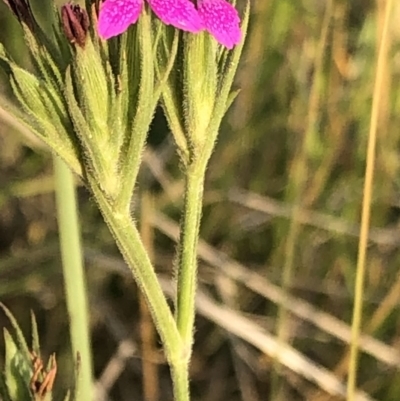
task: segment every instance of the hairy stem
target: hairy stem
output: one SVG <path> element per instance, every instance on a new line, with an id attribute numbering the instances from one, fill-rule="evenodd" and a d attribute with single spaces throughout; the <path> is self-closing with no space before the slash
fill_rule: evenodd
<path id="1" fill-rule="evenodd" d="M 188 382 L 188 373 L 181 367 L 186 365 L 186 360 L 182 342 L 175 320 L 159 283 L 155 272 L 141 239 L 138 231 L 129 213 L 126 212 L 124 207 L 120 210 L 115 208 L 111 202 L 105 197 L 95 181 L 91 181 L 91 187 L 104 218 L 116 240 L 120 250 L 147 302 L 155 325 L 160 336 L 171 370 L 172 378 L 174 383 L 175 401 L 189 401 Z"/>
<path id="2" fill-rule="evenodd" d="M 194 164 L 188 168 L 185 179 L 185 191 L 184 208 L 180 228 L 179 260 L 178 261 L 178 291 L 176 305 L 176 318 L 179 332 L 183 341 L 185 353 L 189 361 L 193 339 L 193 330 L 195 314 L 195 298 L 197 278 L 197 248 L 202 207 L 205 168 L 202 165 Z"/>

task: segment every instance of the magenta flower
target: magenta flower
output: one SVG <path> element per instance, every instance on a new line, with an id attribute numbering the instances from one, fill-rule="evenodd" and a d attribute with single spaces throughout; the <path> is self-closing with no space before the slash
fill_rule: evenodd
<path id="1" fill-rule="evenodd" d="M 224 0 L 198 0 L 198 12 L 202 19 L 205 29 L 210 32 L 212 36 L 214 36 L 217 41 L 229 49 L 231 49 L 241 41 L 240 19 L 237 11 L 231 4 Z"/>
<path id="2" fill-rule="evenodd" d="M 106 0 L 102 5 L 100 11 L 98 25 L 98 33 L 105 39 L 121 34 L 132 24 L 136 23 L 143 6 L 144 0 Z M 161 21 L 168 25 L 172 25 L 177 28 L 194 33 L 198 32 L 204 28 L 198 13 L 193 4 L 188 0 L 147 0 L 154 13 L 159 17 Z"/>
<path id="3" fill-rule="evenodd" d="M 241 33 L 239 25 L 240 19 L 237 11 L 231 4 L 224 0 L 197 0 L 198 9 L 196 9 L 194 4 L 189 0 L 146 0 L 153 11 L 158 17 L 164 23 L 189 32 L 196 33 L 205 29 L 220 43 L 230 49 L 235 45 L 239 43 L 241 39 Z M 98 31 L 101 37 L 105 39 L 121 34 L 132 24 L 137 22 L 145 0 L 105 0 L 100 9 L 98 27 Z"/>

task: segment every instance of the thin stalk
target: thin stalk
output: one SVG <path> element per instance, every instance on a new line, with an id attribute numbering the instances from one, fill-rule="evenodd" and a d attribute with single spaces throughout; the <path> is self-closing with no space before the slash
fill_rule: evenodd
<path id="1" fill-rule="evenodd" d="M 91 181 L 91 188 L 94 194 L 104 218 L 116 240 L 117 244 L 135 279 L 137 284 L 146 298 L 154 322 L 161 339 L 168 362 L 171 368 L 171 372 L 174 385 L 175 401 L 189 401 L 188 384 L 187 374 L 182 370 L 181 366 L 185 364 L 186 359 L 183 350 L 183 345 L 172 313 L 169 307 L 147 253 L 142 242 L 138 231 L 129 213 L 122 206 L 122 211 L 115 209 L 111 203 L 105 197 L 95 181 Z"/>
<path id="2" fill-rule="evenodd" d="M 65 163 L 59 157 L 53 156 L 57 212 L 65 289 L 67 306 L 70 322 L 70 334 L 73 353 L 75 358 L 79 353 L 80 363 L 80 370 L 76 388 L 80 399 L 93 400 L 93 391 L 92 356 L 90 342 L 87 293 L 83 263 L 83 257 L 80 240 L 80 231 L 76 195 L 73 174 Z"/>
<path id="3" fill-rule="evenodd" d="M 140 330 L 142 357 L 142 376 L 143 398 L 147 401 L 157 401 L 160 399 L 159 388 L 159 381 L 158 364 L 152 361 L 156 346 L 157 339 L 149 308 L 144 296 L 140 293 Z M 151 224 L 151 218 L 154 208 L 154 200 L 150 193 L 146 191 L 141 197 L 141 201 L 140 232 L 142 241 L 149 256 L 150 260 L 153 260 L 154 250 L 154 228 Z"/>
<path id="4" fill-rule="evenodd" d="M 374 171 L 376 155 L 377 130 L 382 96 L 389 41 L 389 25 L 392 7 L 393 7 L 393 0 L 387 0 L 386 3 L 384 23 L 380 42 L 378 55 L 374 89 L 367 149 L 367 155 L 361 221 L 360 236 L 358 249 L 357 270 L 356 274 L 354 306 L 353 311 L 349 369 L 347 387 L 347 401 L 354 401 L 355 399 L 358 363 L 358 350 L 362 319 L 362 315 L 364 291 L 364 284 L 366 265 L 366 256 L 369 232 Z"/>
<path id="5" fill-rule="evenodd" d="M 179 260 L 178 261 L 178 291 L 176 305 L 176 317 L 178 329 L 183 341 L 185 354 L 189 362 L 193 339 L 193 330 L 195 315 L 195 296 L 197 280 L 197 248 L 202 207 L 204 180 L 205 169 L 202 164 L 195 163 L 188 168 L 186 173 L 185 180 L 184 208 L 180 226 Z"/>
<path id="6" fill-rule="evenodd" d="M 183 400 L 188 401 L 190 400 L 189 381 L 189 364 L 185 362 L 181 364 L 177 364 L 173 367 L 171 367 L 171 375 L 173 380 L 174 386 L 174 400 L 179 401 Z"/>

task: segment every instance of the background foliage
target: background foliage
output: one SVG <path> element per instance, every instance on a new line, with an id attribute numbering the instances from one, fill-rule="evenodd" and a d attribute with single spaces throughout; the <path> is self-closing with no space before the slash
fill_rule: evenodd
<path id="1" fill-rule="evenodd" d="M 240 93 L 228 115 L 208 171 L 201 236 L 212 248 L 200 248 L 200 292 L 236 313 L 228 318 L 220 310 L 218 321 L 200 301 L 192 369 L 193 399 L 204 400 L 330 400 L 325 387 L 311 378 L 311 365 L 302 364 L 296 372 L 279 355 L 275 360 L 255 343 L 256 331 L 248 329 L 249 338 L 237 338 L 227 322 L 230 318 L 239 327 L 245 318 L 276 336 L 342 381 L 346 376 L 349 336 L 340 324 L 351 324 L 359 221 L 378 40 L 381 26 L 384 1 L 301 0 L 254 1 L 250 30 L 237 82 Z M 28 334 L 31 309 L 36 313 L 44 353 L 56 352 L 59 367 L 58 388 L 69 387 L 73 369 L 69 358 L 68 320 L 64 300 L 54 205 L 51 157 L 35 138 L 25 137 L 5 124 L 0 124 L 0 298 L 12 311 Z M 95 369 L 100 400 L 171 400 L 169 376 L 145 307 L 104 223 L 85 189 L 80 187 L 80 209 L 89 286 Z M 396 4 L 391 27 L 391 46 L 379 127 L 367 279 L 365 285 L 364 331 L 377 339 L 362 353 L 359 368 L 359 386 L 377 400 L 399 400 L 400 394 L 399 312 L 400 283 L 399 256 L 399 200 L 400 52 L 400 6 Z M 140 177 L 141 191 L 136 193 L 134 203 L 141 216 L 142 233 L 162 277 L 173 277 L 173 227 L 167 217 L 178 221 L 183 189 L 178 160 L 161 111 L 156 113 Z M 25 54 L 18 28 L 5 6 L 0 1 L 0 36 L 14 56 L 23 59 Z M 235 273 L 238 266 L 228 263 L 227 257 L 242 263 L 240 275 Z M 258 292 L 254 272 L 265 278 Z M 46 7 L 35 7 L 46 22 Z M 317 312 L 326 312 L 331 320 L 324 320 Z M 9 325 L 1 314 L 0 325 Z M 307 318 L 307 306 L 314 306 Z M 0 90 L 8 90 L 4 80 Z"/>

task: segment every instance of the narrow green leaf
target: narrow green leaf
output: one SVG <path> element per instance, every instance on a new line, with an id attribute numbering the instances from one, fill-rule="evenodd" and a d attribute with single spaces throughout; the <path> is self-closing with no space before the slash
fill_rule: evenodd
<path id="1" fill-rule="evenodd" d="M 32 74 L 18 66 L 11 64 L 12 74 L 11 84 L 15 94 L 21 104 L 29 114 L 44 126 L 53 126 L 53 129 L 44 131 L 44 135 L 50 136 L 56 136 L 64 141 L 69 141 L 71 145 L 71 137 L 65 130 L 71 131 L 70 123 L 63 103 L 56 91 L 45 84 Z"/>
<path id="2" fill-rule="evenodd" d="M 129 115 L 130 101 L 130 92 L 135 84 L 134 82 L 129 82 L 129 67 L 127 61 L 126 47 L 125 44 L 127 35 L 123 35 L 121 39 L 122 43 L 119 50 L 120 50 L 119 54 L 118 65 L 115 69 L 116 79 L 116 87 L 111 90 L 115 91 L 115 96 L 114 101 L 111 102 L 111 111 L 109 117 L 108 125 L 110 128 L 110 141 L 112 149 L 118 149 L 118 154 L 119 154 L 124 142 L 126 133 L 128 131 L 131 124 L 131 119 Z"/>
<path id="3" fill-rule="evenodd" d="M 9 114 L 16 122 L 14 126 L 22 131 L 26 130 L 33 134 L 52 150 L 60 156 L 70 167 L 77 175 L 82 176 L 82 171 L 81 166 L 78 160 L 76 148 L 69 148 L 69 142 L 65 141 L 59 141 L 51 136 L 51 138 L 43 134 L 48 132 L 48 130 L 39 124 L 37 120 L 32 118 L 28 113 L 21 111 L 21 107 L 18 107 L 11 103 L 6 99 L 0 95 L 1 105 L 0 107 L 4 113 Z M 54 127 L 47 123 L 49 130 L 54 130 Z"/>
<path id="4" fill-rule="evenodd" d="M 45 86 L 41 85 L 40 81 L 31 74 L 14 66 L 13 71 L 14 76 L 10 83 L 17 99 L 21 104 L 26 114 L 37 123 L 36 127 L 30 124 L 36 133 L 50 146 L 52 150 L 59 154 L 75 171 L 79 171 L 78 164 L 79 166 L 79 149 L 77 144 L 74 140 L 73 130 L 65 111 L 60 103 L 60 99 L 52 93 L 50 93 Z M 29 119 L 24 120 L 29 122 Z"/>
<path id="5" fill-rule="evenodd" d="M 47 49 L 42 46 L 39 46 L 36 38 L 26 26 L 24 30 L 25 39 L 29 51 L 31 55 L 31 60 L 43 79 L 48 83 L 57 88 L 61 88 L 62 77 L 58 68 L 56 67 L 54 62 L 48 52 Z"/>
<path id="6" fill-rule="evenodd" d="M 129 209 L 130 202 L 140 166 L 141 158 L 145 144 L 148 132 L 155 110 L 156 105 L 153 100 L 155 78 L 154 74 L 155 64 L 152 51 L 148 50 L 152 48 L 152 40 L 151 17 L 149 11 L 144 9 L 137 26 L 137 34 L 139 49 L 130 49 L 128 48 L 128 59 L 138 50 L 141 57 L 140 70 L 140 81 L 138 81 L 136 76 L 134 82 L 140 82 L 139 89 L 136 100 L 137 104 L 132 127 L 127 133 L 120 155 L 121 190 L 118 196 L 118 207 L 121 209 Z M 137 72 L 130 71 L 133 75 L 137 74 Z M 134 101 L 132 97 L 128 101 Z M 133 107 L 128 110 L 133 111 Z"/>
<path id="7" fill-rule="evenodd" d="M 236 98 L 239 94 L 240 93 L 240 89 L 239 89 L 231 92 L 228 97 L 226 104 L 226 110 L 224 111 L 227 111 L 233 103 Z"/>
<path id="8" fill-rule="evenodd" d="M 76 132 L 79 138 L 86 148 L 89 147 L 93 139 L 93 134 L 83 114 L 81 109 L 75 96 L 73 80 L 71 73 L 71 69 L 69 67 L 66 72 L 65 83 L 65 96 L 70 115 Z M 90 154 L 86 156 L 90 156 Z"/>
<path id="9" fill-rule="evenodd" d="M 213 113 L 217 95 L 217 91 L 218 73 L 216 59 L 217 45 L 213 39 L 205 32 L 195 35 L 187 36 L 186 39 L 184 61 L 184 104 L 186 128 L 194 144 L 195 149 L 201 148 L 204 142 L 208 140 L 207 129 Z"/>
<path id="10" fill-rule="evenodd" d="M 186 166 L 189 162 L 189 146 L 190 138 L 187 137 L 184 127 L 184 111 L 182 107 L 182 98 L 178 82 L 178 71 L 180 68 L 176 60 L 179 44 L 179 34 L 176 30 L 172 39 L 169 37 L 167 28 L 163 26 L 163 34 L 159 44 L 157 55 L 157 60 L 155 64 L 157 77 L 159 83 L 156 90 L 161 90 L 161 105 L 175 141 L 183 163 Z M 162 82 L 167 78 L 166 83 Z M 168 71 L 170 66 L 172 70 Z"/>
<path id="11" fill-rule="evenodd" d="M 16 338 L 16 342 L 18 346 L 18 349 L 23 353 L 24 357 L 28 360 L 30 359 L 30 352 L 24 336 L 19 326 L 17 321 L 10 311 L 4 304 L 0 302 L 0 306 L 3 310 L 10 322 L 15 332 Z"/>
<path id="12" fill-rule="evenodd" d="M 32 372 L 30 361 L 30 355 L 27 359 L 24 355 L 24 352 L 14 341 L 10 333 L 4 328 L 5 354 L 5 382 L 11 399 L 17 401 L 30 401 L 32 398 L 29 389 L 29 383 L 31 378 Z"/>
<path id="13" fill-rule="evenodd" d="M 32 310 L 31 312 L 31 328 L 32 334 L 31 332 L 32 338 L 32 344 L 31 348 L 33 352 L 37 355 L 40 355 L 40 344 L 39 339 L 38 328 L 36 318 Z"/>
<path id="14" fill-rule="evenodd" d="M 4 372 L 0 372 L 0 396 L 2 400 L 3 401 L 12 401 L 6 384 L 6 380 Z"/>
<path id="15" fill-rule="evenodd" d="M 66 85 L 65 94 L 70 113 L 71 118 L 75 127 L 75 131 L 79 137 L 81 141 L 84 154 L 84 162 L 88 164 L 86 173 L 94 175 L 97 179 L 105 193 L 112 199 L 120 183 L 118 172 L 117 170 L 118 160 L 115 149 L 105 148 L 103 150 L 99 149 L 99 144 L 97 138 L 94 138 L 95 133 L 93 132 L 81 110 L 75 97 L 72 78 L 68 68 L 66 76 Z"/>
<path id="16" fill-rule="evenodd" d="M 157 60 L 157 53 L 155 53 L 154 60 L 156 67 L 157 77 L 158 81 L 154 91 L 153 103 L 157 104 L 162 92 L 168 81 L 172 70 L 175 64 L 176 57 L 178 52 L 179 36 L 178 30 L 174 30 L 175 32 L 172 43 L 171 48 L 168 55 L 168 59 L 165 67 L 161 74 L 160 69 L 159 61 L 161 60 Z"/>
<path id="17" fill-rule="evenodd" d="M 218 132 L 219 127 L 225 111 L 227 108 L 228 99 L 241 56 L 247 32 L 250 13 L 250 0 L 247 0 L 246 7 L 244 13 L 241 27 L 243 34 L 242 42 L 231 51 L 226 59 L 226 61 L 220 74 L 221 80 L 219 86 L 218 95 L 212 119 L 209 126 L 209 132 Z"/>
<path id="18" fill-rule="evenodd" d="M 77 48 L 75 62 L 71 71 L 73 76 L 75 94 L 77 102 L 91 130 L 92 134 L 96 136 L 96 142 L 108 147 L 109 132 L 107 123 L 109 119 L 110 88 L 109 84 L 113 85 L 113 79 L 108 76 L 109 71 L 105 71 L 102 60 L 98 52 L 96 52 L 91 40 L 87 40 L 85 49 Z"/>

